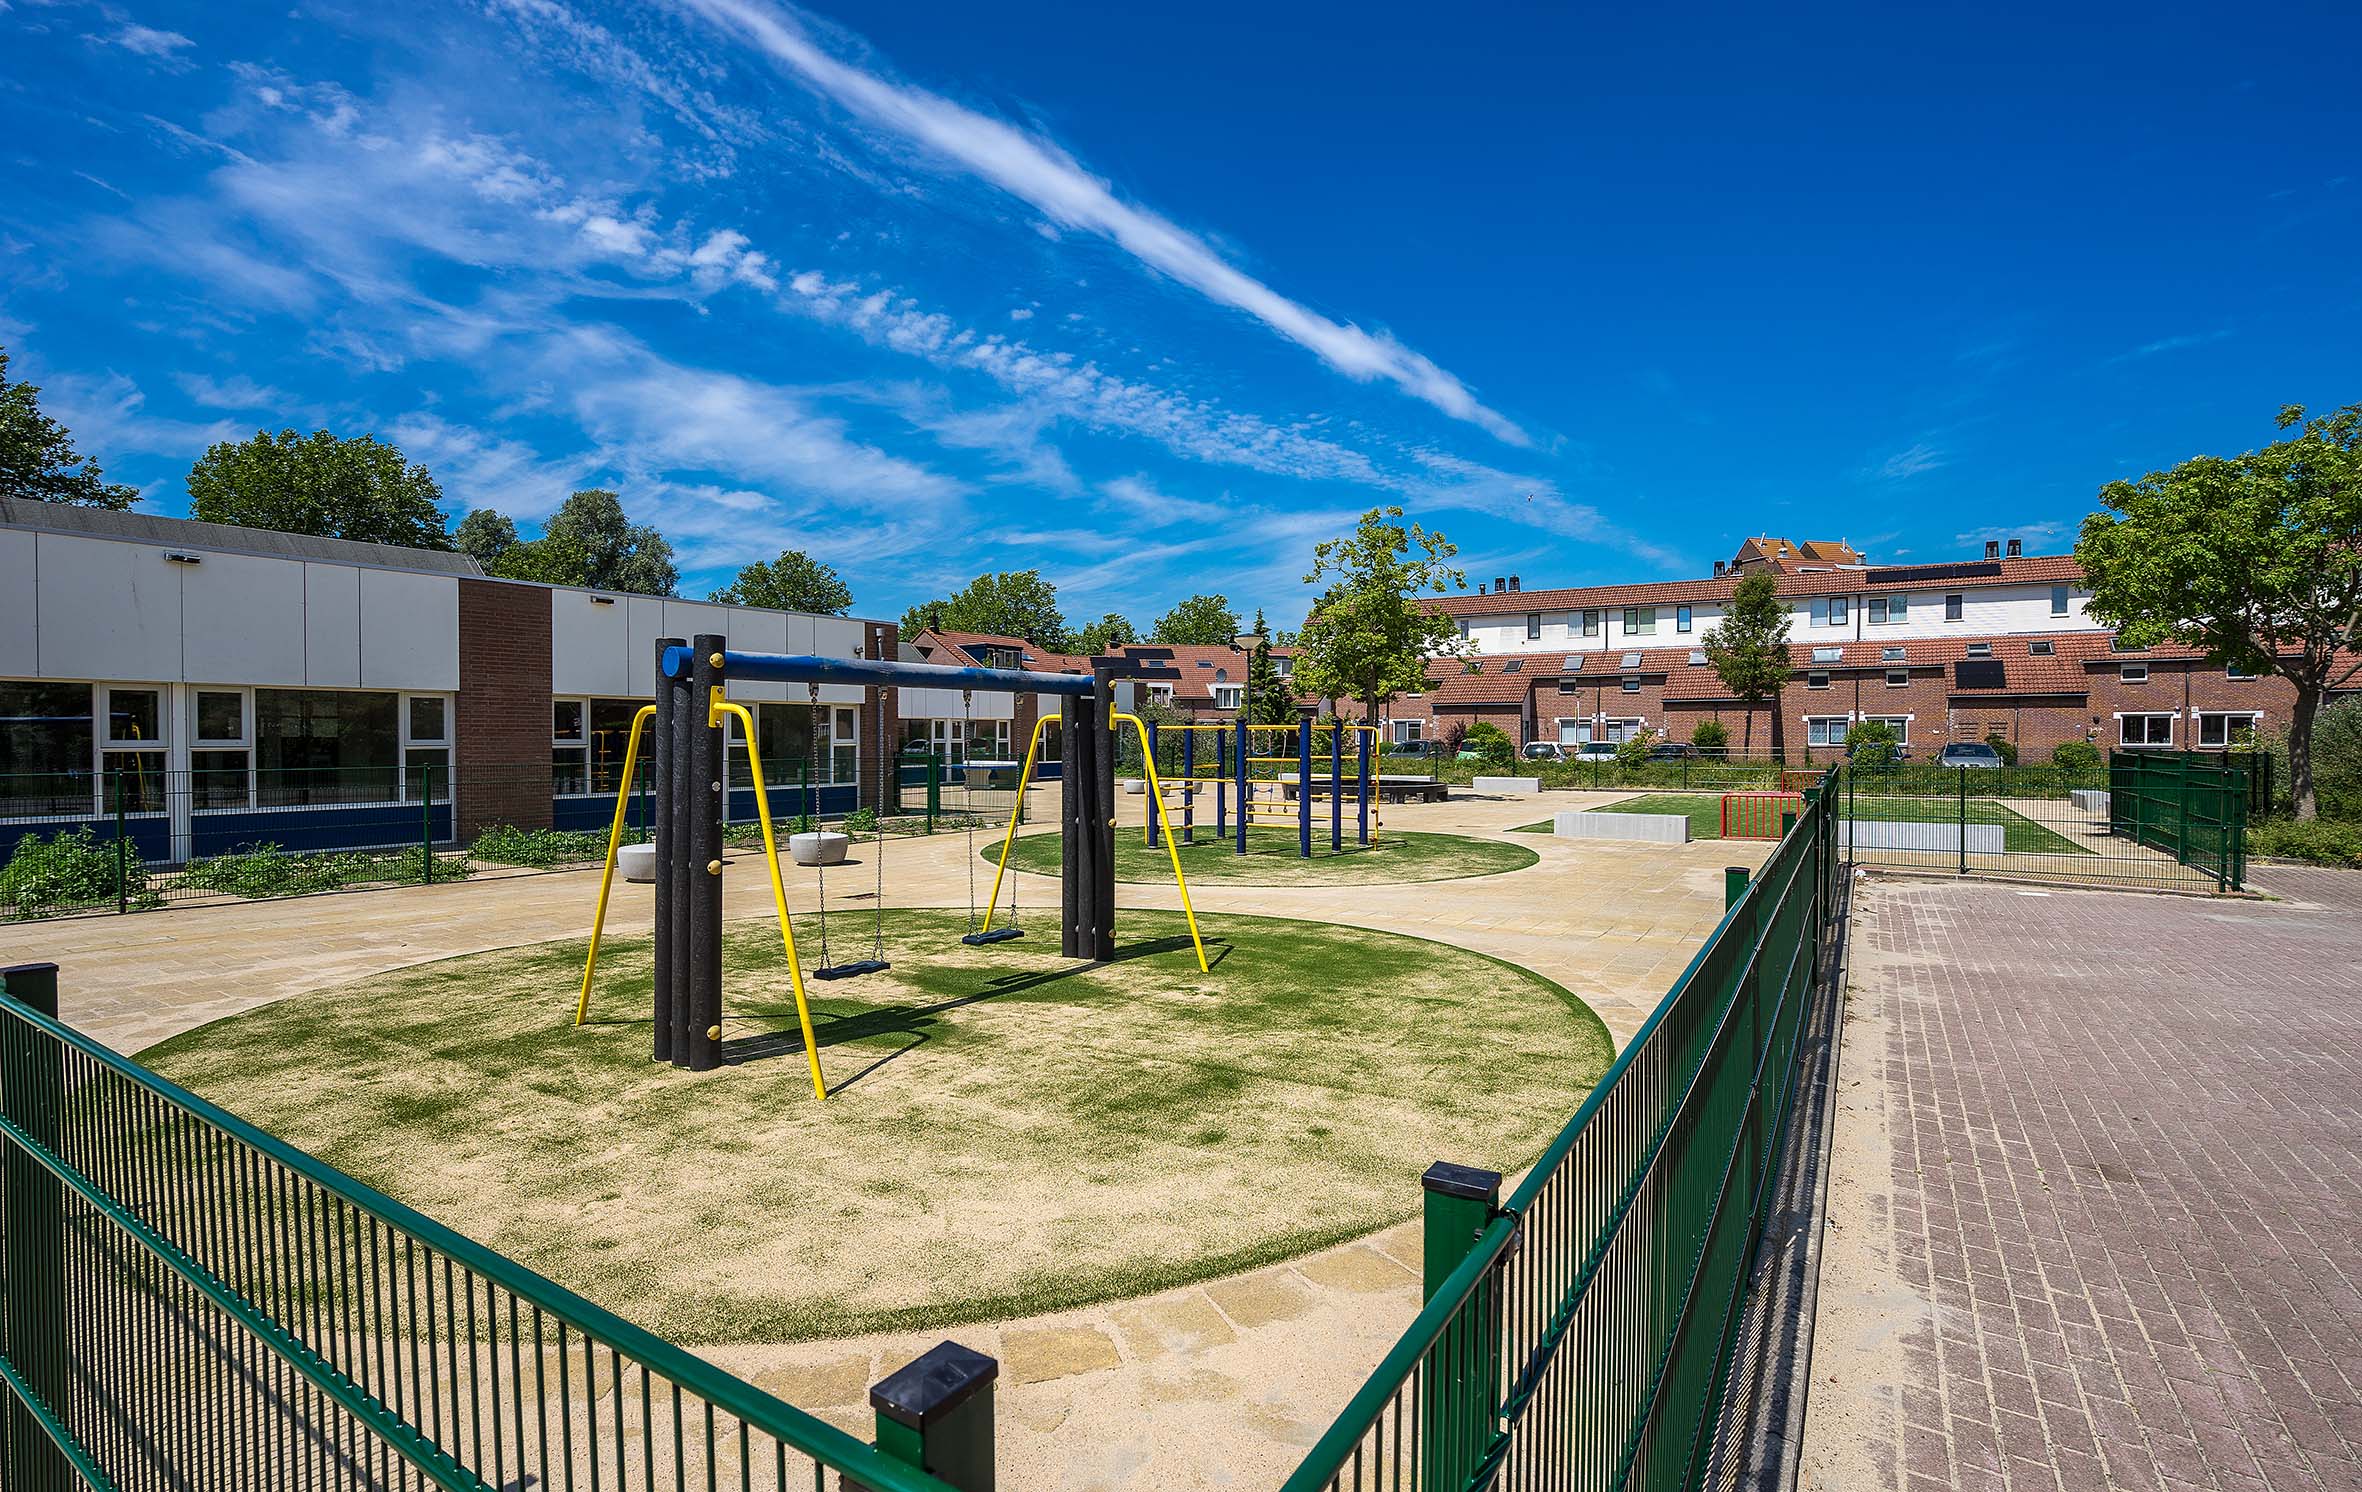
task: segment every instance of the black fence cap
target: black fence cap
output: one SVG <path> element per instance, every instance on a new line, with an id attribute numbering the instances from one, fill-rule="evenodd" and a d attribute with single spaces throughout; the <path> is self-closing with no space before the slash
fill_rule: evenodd
<path id="1" fill-rule="evenodd" d="M 996 1359 L 946 1340 L 876 1384 L 870 1390 L 870 1403 L 875 1410 L 912 1429 L 922 1430 L 957 1408 L 998 1376 Z"/>
<path id="2" fill-rule="evenodd" d="M 1502 1180 L 1501 1173 L 1445 1162 L 1437 1161 L 1422 1176 L 1422 1185 L 1428 1191 L 1457 1198 L 1490 1202 L 1497 1199 Z"/>

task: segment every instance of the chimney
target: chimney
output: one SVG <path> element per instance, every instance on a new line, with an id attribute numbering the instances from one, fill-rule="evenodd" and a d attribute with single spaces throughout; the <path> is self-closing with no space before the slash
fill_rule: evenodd
<path id="1" fill-rule="evenodd" d="M 1493 581 L 1494 590 L 1496 594 L 1503 593 L 1507 588 L 1506 577 L 1496 576 Z"/>
<path id="2" fill-rule="evenodd" d="M 1520 589 L 1520 581 L 1519 577 L 1515 575 L 1511 575 L 1508 579 L 1508 587 L 1511 592 L 1518 592 Z"/>
<path id="3" fill-rule="evenodd" d="M 1985 559 L 1989 561 L 1999 559 L 2001 555 L 2001 546 L 1998 540 L 1987 540 L 1985 546 Z"/>
<path id="4" fill-rule="evenodd" d="M 2014 558 L 2023 556 L 2023 539 L 2013 537 L 2007 541 L 2007 556 Z"/>
<path id="5" fill-rule="evenodd" d="M 1727 562 L 1718 558 L 1713 563 L 1713 577 L 1722 578 L 1726 575 Z"/>
<path id="6" fill-rule="evenodd" d="M 1481 579 L 1478 583 L 1476 593 L 1480 596 L 1487 594 L 1486 584 Z"/>

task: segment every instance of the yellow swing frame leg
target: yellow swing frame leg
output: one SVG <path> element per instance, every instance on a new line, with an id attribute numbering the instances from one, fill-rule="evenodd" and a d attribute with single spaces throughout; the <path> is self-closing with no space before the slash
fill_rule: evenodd
<path id="1" fill-rule="evenodd" d="M 1154 802 L 1156 814 L 1192 938 L 1201 972 L 1211 972 L 1178 855 L 1177 844 L 1154 761 L 1145 724 L 1136 716 L 1118 711 L 1111 716 L 1115 722 L 1128 723 L 1133 727 L 1142 745 L 1150 798 Z"/>
<path id="2" fill-rule="evenodd" d="M 574 1017 L 574 1026 L 579 1027 L 585 1022 L 589 998 L 616 866 L 619 846 L 635 778 L 636 761 L 645 725 L 656 713 L 655 705 L 641 706 L 634 716 L 627 736 L 627 748 L 614 817 L 606 849 L 587 957 Z"/>

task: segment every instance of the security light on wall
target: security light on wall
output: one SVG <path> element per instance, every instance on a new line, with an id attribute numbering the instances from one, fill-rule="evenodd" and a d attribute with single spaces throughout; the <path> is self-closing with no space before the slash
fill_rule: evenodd
<path id="1" fill-rule="evenodd" d="M 616 604 L 614 597 L 594 595 L 589 598 L 592 605 L 611 606 Z"/>
<path id="2" fill-rule="evenodd" d="M 199 565 L 202 561 L 201 556 L 193 554 L 178 552 L 167 552 L 164 556 L 169 563 L 188 565 Z"/>

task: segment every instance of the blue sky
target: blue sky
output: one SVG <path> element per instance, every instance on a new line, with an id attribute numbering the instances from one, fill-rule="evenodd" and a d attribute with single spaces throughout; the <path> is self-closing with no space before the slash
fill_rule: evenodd
<path id="1" fill-rule="evenodd" d="M 1308 548 L 1374 503 L 1399 503 L 1458 542 L 1472 577 L 1518 572 L 1529 586 L 1699 574 L 1750 531 L 1851 539 L 1878 560 L 1950 559 L 1997 535 L 2060 549 L 2104 480 L 2266 440 L 2278 405 L 2362 399 L 2362 109 L 2349 72 L 2362 24 L 2352 6 L 2166 13 L 2157 8 L 1749 8 L 918 4 L 799 11 L 764 0 L 493 0 L 388 4 L 0 0 L 0 339 L 111 474 L 179 513 L 186 467 L 208 442 L 282 424 L 381 434 L 433 468 L 451 501 L 537 520 L 577 485 L 611 485 L 680 546 L 687 595 L 791 544 L 838 564 L 864 613 L 890 615 L 985 568 L 1043 568 L 1077 621 L 1119 608 L 1144 621 L 1187 592 L 1213 589 L 1293 623 Z"/>

